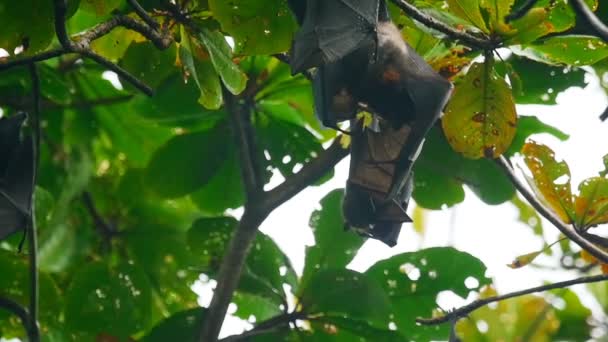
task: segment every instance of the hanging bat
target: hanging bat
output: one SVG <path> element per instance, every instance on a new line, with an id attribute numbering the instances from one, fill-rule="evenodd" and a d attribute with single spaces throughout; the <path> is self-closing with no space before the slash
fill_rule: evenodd
<path id="1" fill-rule="evenodd" d="M 336 128 L 338 122 L 351 119 L 356 115 L 358 102 L 366 103 L 371 109 L 397 129 L 406 124 L 412 128 L 396 159 L 395 171 L 386 199 L 395 199 L 409 178 L 414 163 L 429 130 L 440 116 L 453 86 L 432 69 L 404 40 L 398 28 L 392 23 L 384 0 L 289 0 L 290 5 L 301 24 L 301 29 L 296 35 L 291 53 L 292 72 L 296 73 L 310 67 L 318 67 L 313 82 L 315 101 L 315 112 L 325 126 Z"/>
<path id="2" fill-rule="evenodd" d="M 21 128 L 26 118 L 26 113 L 20 113 L 6 118 L 0 118 L 0 241 L 15 232 L 24 229 L 30 214 L 30 207 L 33 189 L 33 143 L 31 137 L 21 139 Z"/>
<path id="3" fill-rule="evenodd" d="M 400 229 L 403 222 L 412 222 L 411 218 L 405 213 L 413 188 L 413 174 L 411 173 L 395 199 L 387 199 L 387 194 L 390 189 L 396 170 L 395 163 L 402 147 L 411 131 L 410 126 L 404 125 L 396 130 L 388 121 L 381 119 L 379 123 L 380 133 L 362 127 L 362 122 L 354 120 L 352 124 L 350 169 L 343 204 L 343 212 L 346 222 L 346 228 L 351 228 L 363 235 L 377 239 L 392 247 L 396 244 Z"/>

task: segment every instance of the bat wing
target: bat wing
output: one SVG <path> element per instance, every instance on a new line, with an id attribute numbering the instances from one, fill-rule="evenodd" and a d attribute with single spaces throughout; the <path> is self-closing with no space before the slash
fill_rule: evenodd
<path id="1" fill-rule="evenodd" d="M 306 11 L 302 25 L 295 37 L 291 53 L 291 65 L 293 75 L 307 69 L 336 61 L 358 48 L 363 42 L 375 39 L 375 28 L 378 21 L 379 7 L 379 0 L 310 0 L 306 6 Z"/>
<path id="2" fill-rule="evenodd" d="M 380 120 L 380 132 L 378 133 L 367 129 L 363 131 L 360 123 L 354 123 L 351 147 L 351 161 L 349 177 L 343 208 L 344 214 L 348 225 L 356 228 L 359 233 L 385 242 L 388 246 L 393 246 L 396 242 L 402 222 L 412 222 L 405 210 L 409 202 L 413 186 L 411 176 L 401 189 L 395 199 L 385 199 L 395 176 L 395 169 L 396 158 L 399 154 L 410 133 L 410 127 L 405 125 L 396 130 L 387 120 Z"/>
<path id="3" fill-rule="evenodd" d="M 448 101 L 453 87 L 451 83 L 435 72 L 421 56 L 417 54 L 413 48 L 404 42 L 406 50 L 405 57 L 400 60 L 398 67 L 404 77 L 404 85 L 414 110 L 414 119 L 411 125 L 411 131 L 397 159 L 395 175 L 388 198 L 395 198 L 410 176 L 413 165 L 423 145 L 425 137 L 430 129 L 441 115 L 443 109 Z"/>

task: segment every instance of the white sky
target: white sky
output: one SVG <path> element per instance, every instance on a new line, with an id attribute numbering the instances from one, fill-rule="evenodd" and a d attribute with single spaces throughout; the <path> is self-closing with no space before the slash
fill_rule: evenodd
<path id="1" fill-rule="evenodd" d="M 426 220 L 426 232 L 423 238 L 413 231 L 411 224 L 404 224 L 397 246 L 390 248 L 377 241 L 371 240 L 367 241 L 349 267 L 362 272 L 377 261 L 399 253 L 416 251 L 421 248 L 451 245 L 481 259 L 488 268 L 488 276 L 492 277 L 499 292 L 507 292 L 539 285 L 544 281 L 557 281 L 575 278 L 576 274 L 563 271 L 549 272 L 530 267 L 514 270 L 506 267 L 516 256 L 541 249 L 542 243 L 539 238 L 535 237 L 529 227 L 517 221 L 517 210 L 509 203 L 497 206 L 483 204 L 472 192 L 468 191 L 464 202 L 450 209 L 439 211 L 429 211 Z M 598 118 L 607 104 L 606 96 L 600 87 L 595 77 L 588 77 L 589 84 L 585 89 L 571 88 L 557 97 L 557 106 L 518 106 L 518 114 L 523 115 L 537 115 L 541 120 L 570 134 L 570 139 L 562 142 L 546 134 L 534 135 L 534 140 L 546 144 L 556 151 L 558 158 L 564 158 L 571 167 L 573 189 L 584 178 L 595 175 L 602 169 L 602 156 L 608 153 L 608 122 L 602 123 Z M 319 201 L 331 190 L 344 187 L 347 178 L 349 160 L 345 159 L 337 166 L 334 178 L 320 187 L 310 187 L 272 213 L 262 225 L 261 230 L 273 238 L 292 261 L 296 271 L 301 274 L 304 263 L 305 246 L 314 244 L 314 238 L 308 226 L 309 216 L 318 206 Z M 229 317 L 225 323 L 222 336 L 238 333 L 250 325 L 240 323 L 237 318 Z M 440 298 L 441 306 L 447 309 L 463 305 L 466 301 L 455 296 L 446 295 Z M 579 285 L 572 289 L 581 294 L 583 302 L 599 314 L 599 307 L 592 297 L 585 294 L 585 287 Z M 559 233 L 555 227 L 543 221 L 548 242 L 554 241 Z M 209 286 L 194 286 L 201 295 L 201 304 L 207 304 L 209 299 Z M 537 259 L 538 263 L 556 265 L 556 260 L 542 256 Z M 415 205 L 411 203 L 410 212 Z"/>

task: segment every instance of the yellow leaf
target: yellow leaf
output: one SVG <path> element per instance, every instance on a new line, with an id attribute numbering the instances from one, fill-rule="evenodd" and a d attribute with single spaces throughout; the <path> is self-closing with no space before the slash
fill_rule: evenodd
<path id="1" fill-rule="evenodd" d="M 523 267 L 531 263 L 537 256 L 541 254 L 543 250 L 539 250 L 541 251 L 538 251 L 526 254 L 516 257 L 512 263 L 507 265 L 509 267 L 514 269 Z"/>
<path id="2" fill-rule="evenodd" d="M 532 178 L 525 176 L 537 196 L 542 202 L 555 212 L 558 217 L 565 223 L 572 223 L 575 215 L 573 203 L 573 198 L 570 185 L 570 172 L 567 163 L 563 161 L 557 162 L 553 151 L 548 147 L 537 143 L 533 141 L 528 141 L 522 149 L 525 163 L 532 174 Z"/>
<path id="3" fill-rule="evenodd" d="M 476 63 L 472 66 L 465 77 L 456 87 L 442 120 L 442 126 L 447 139 L 454 150 L 461 153 L 467 158 L 476 159 L 484 157 L 496 158 L 502 154 L 510 145 L 515 134 L 517 118 L 513 97 L 510 89 L 505 80 L 497 75 L 491 63 L 487 62 L 483 64 Z"/>

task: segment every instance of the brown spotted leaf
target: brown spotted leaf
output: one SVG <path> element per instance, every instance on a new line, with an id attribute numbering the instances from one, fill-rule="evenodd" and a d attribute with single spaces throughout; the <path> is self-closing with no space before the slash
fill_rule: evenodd
<path id="1" fill-rule="evenodd" d="M 585 180 L 579 185 L 579 194 L 575 199 L 574 205 L 576 217 L 576 225 L 580 228 L 585 228 L 591 226 L 608 222 L 608 179 L 601 177 L 593 177 Z"/>
<path id="2" fill-rule="evenodd" d="M 442 121 L 443 129 L 452 148 L 466 157 L 473 159 L 484 157 L 496 158 L 502 154 L 510 145 L 515 134 L 517 117 L 513 98 L 510 88 L 503 78 L 499 77 L 490 64 L 474 64 L 462 81 L 458 84 L 448 105 Z"/>
<path id="3" fill-rule="evenodd" d="M 542 202 L 554 211 L 563 222 L 568 223 L 572 223 L 575 216 L 572 192 L 570 182 L 570 171 L 566 161 L 556 162 L 554 153 L 551 149 L 544 145 L 539 144 L 533 141 L 529 141 L 524 146 L 522 150 L 525 162 L 533 177 L 526 177 L 531 187 Z"/>

